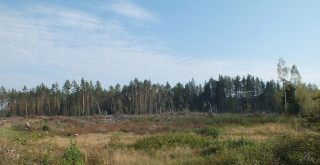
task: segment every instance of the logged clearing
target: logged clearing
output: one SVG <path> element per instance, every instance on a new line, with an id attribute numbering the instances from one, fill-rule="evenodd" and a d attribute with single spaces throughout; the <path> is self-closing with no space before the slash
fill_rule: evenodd
<path id="1" fill-rule="evenodd" d="M 51 117 L 40 116 L 5 118 L 0 118 L 0 164 L 68 164 L 72 161 L 78 160 L 82 164 L 278 164 L 289 163 L 297 159 L 304 164 L 315 164 L 319 162 L 319 154 L 311 147 L 318 147 L 320 134 L 316 129 L 302 125 L 303 119 L 292 117 L 222 114 L 211 116 L 201 113 L 170 113 L 159 115 L 143 115 L 139 116 L 119 115 L 104 116 L 70 117 L 55 116 Z M 307 150 L 301 152 L 302 157 L 294 153 L 286 155 L 288 159 L 282 160 L 283 155 L 279 155 L 282 150 L 289 150 L 294 152 L 290 146 L 292 140 L 296 146 Z M 308 138 L 313 146 L 297 146 L 299 141 L 303 141 Z M 69 155 L 67 149 L 74 153 Z M 77 155 L 78 159 L 69 157 Z M 31 128 L 25 126 L 27 122 Z"/>

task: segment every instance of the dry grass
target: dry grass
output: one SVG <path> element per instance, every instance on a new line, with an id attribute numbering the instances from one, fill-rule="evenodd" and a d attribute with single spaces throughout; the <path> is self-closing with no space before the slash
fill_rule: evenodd
<path id="1" fill-rule="evenodd" d="M 154 151 L 155 152 L 137 151 L 128 149 L 122 150 L 118 150 L 113 153 L 113 162 L 116 164 L 138 164 L 156 165 L 177 164 L 185 164 L 184 162 L 194 159 L 200 155 L 194 153 L 197 152 L 193 150 L 188 147 L 178 147 L 173 149 Z"/>
<path id="2" fill-rule="evenodd" d="M 239 139 L 242 137 L 244 137 L 252 140 L 261 142 L 269 138 L 271 138 L 285 133 L 288 134 L 297 134 L 298 132 L 292 126 L 288 124 L 278 123 L 270 123 L 266 124 L 260 124 L 248 127 L 240 126 L 227 127 L 224 133 L 220 138 L 221 140 L 232 139 Z"/>
<path id="3" fill-rule="evenodd" d="M 265 142 L 277 136 L 285 134 L 289 135 L 308 134 L 315 134 L 320 136 L 320 132 L 315 132 L 304 128 L 302 129 L 292 124 L 284 123 L 276 123 L 254 124 L 247 126 L 243 126 L 232 124 L 226 124 L 216 125 L 212 122 L 213 118 L 203 117 L 201 113 L 195 114 L 188 114 L 174 115 L 166 114 L 159 116 L 132 116 L 134 117 L 125 116 L 124 120 L 107 120 L 97 117 L 88 118 L 84 117 L 52 117 L 48 118 L 44 117 L 23 118 L 19 117 L 11 118 L 4 118 L 0 120 L 0 160 L 0 164 L 21 164 L 21 158 L 17 157 L 18 153 L 25 160 L 30 160 L 29 164 L 40 164 L 40 160 L 47 153 L 49 144 L 51 144 L 52 158 L 60 158 L 64 151 L 63 148 L 70 146 L 70 140 L 75 141 L 80 150 L 84 155 L 86 163 L 91 164 L 161 164 L 203 164 L 205 158 L 200 156 L 201 149 L 190 148 L 185 146 L 162 150 L 147 151 L 143 150 L 135 150 L 129 147 L 114 149 L 107 148 L 106 145 L 115 134 L 120 138 L 120 143 L 124 145 L 133 144 L 136 140 L 159 133 L 166 133 L 174 129 L 182 131 L 185 130 L 193 132 L 202 127 L 207 126 L 214 127 L 221 131 L 218 138 L 219 141 L 224 141 L 228 139 L 239 139 L 243 137 L 258 142 Z M 47 124 L 50 128 L 49 135 L 37 140 L 32 140 L 26 145 L 19 144 L 12 139 L 12 135 L 17 134 L 23 135 L 28 133 L 22 129 L 26 121 L 33 125 L 40 127 Z M 66 136 L 71 133 L 79 134 L 79 136 Z M 219 162 L 219 157 L 213 157 L 214 161 Z M 14 150 L 14 153 L 10 152 L 4 152 L 8 150 Z M 18 126 L 20 130 L 11 129 Z M 222 153 L 223 156 L 228 157 L 227 153 Z M 35 160 L 31 159 L 38 158 Z"/>
<path id="4" fill-rule="evenodd" d="M 233 139 L 239 139 L 243 137 L 250 139 L 254 141 L 261 142 L 266 140 L 270 138 L 274 138 L 275 137 L 283 134 L 297 136 L 297 135 L 302 133 L 311 134 L 316 134 L 320 136 L 320 132 L 316 132 L 306 129 L 300 129 L 295 127 L 290 124 L 280 123 L 269 123 L 265 124 L 259 124 L 248 127 L 240 126 L 234 126 L 225 128 L 225 130 L 222 136 L 220 136 L 220 140 Z"/>
<path id="5" fill-rule="evenodd" d="M 135 142 L 138 139 L 146 136 L 131 133 L 115 132 L 114 133 L 104 134 L 87 134 L 81 135 L 77 137 L 60 137 L 62 136 L 46 137 L 38 142 L 41 144 L 47 143 L 50 141 L 54 144 L 58 146 L 60 148 L 66 147 L 70 144 L 70 140 L 78 142 L 77 143 L 77 147 L 78 145 L 80 149 L 95 148 L 103 146 L 104 147 L 110 140 L 113 135 L 116 134 L 120 137 L 120 142 L 124 144 L 131 144 Z"/>
<path id="6" fill-rule="evenodd" d="M 150 135 L 139 135 L 131 133 L 115 132 L 117 133 L 101 134 L 87 134 L 72 138 L 55 136 L 53 137 L 47 137 L 43 139 L 38 142 L 41 147 L 49 142 L 51 142 L 52 145 L 57 147 L 56 151 L 62 151 L 63 148 L 69 146 L 70 142 L 70 138 L 72 141 L 77 140 L 77 145 L 87 158 L 87 162 L 90 164 L 151 164 L 180 164 L 185 161 L 189 160 L 195 157 L 194 152 L 196 152 L 187 147 L 179 147 L 171 149 L 151 152 L 143 151 L 137 151 L 130 148 L 126 148 L 114 150 L 110 150 L 106 149 L 105 145 L 110 141 L 111 137 L 115 134 L 119 136 L 121 144 L 132 144 L 137 140 Z"/>

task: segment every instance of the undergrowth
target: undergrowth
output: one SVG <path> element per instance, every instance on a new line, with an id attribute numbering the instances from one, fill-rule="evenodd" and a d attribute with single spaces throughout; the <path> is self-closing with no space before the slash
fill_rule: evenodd
<path id="1" fill-rule="evenodd" d="M 214 128 L 215 127 L 211 127 L 205 126 L 207 127 L 204 127 L 196 131 L 198 134 L 211 137 L 214 139 L 218 138 L 219 133 L 218 129 Z"/>
<path id="2" fill-rule="evenodd" d="M 275 155 L 279 160 L 281 163 L 286 164 L 298 165 L 299 164 L 320 164 L 320 138 L 319 136 L 311 135 L 301 135 L 297 136 L 285 136 L 281 137 L 275 147 Z"/>
<path id="3" fill-rule="evenodd" d="M 131 146 L 136 149 L 153 150 L 159 149 L 172 148 L 180 146 L 189 146 L 194 148 L 195 147 L 204 147 L 210 145 L 211 142 L 206 138 L 201 137 L 197 135 L 191 134 L 184 134 L 179 133 L 175 134 L 162 134 L 148 137 L 138 140 L 133 144 Z"/>

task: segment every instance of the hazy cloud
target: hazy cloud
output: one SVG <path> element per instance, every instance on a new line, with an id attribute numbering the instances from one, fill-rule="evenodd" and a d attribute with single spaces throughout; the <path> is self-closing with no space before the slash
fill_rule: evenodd
<path id="1" fill-rule="evenodd" d="M 67 9 L 62 7 L 32 7 L 19 11 L 14 10 L 6 7 L 0 6 L 1 11 L 0 18 L 0 84 L 10 88 L 13 87 L 19 89 L 26 85 L 31 88 L 43 82 L 49 85 L 57 81 L 61 85 L 66 79 L 79 81 L 83 77 L 89 80 L 100 80 L 103 84 L 105 88 L 109 85 L 115 85 L 116 83 L 125 84 L 136 77 L 140 79 L 149 79 L 154 82 L 164 83 L 168 81 L 171 83 L 186 82 L 194 78 L 198 83 L 202 83 L 211 77 L 217 78 L 219 74 L 234 76 L 237 75 L 245 75 L 249 73 L 264 79 L 269 80 L 276 77 L 275 64 L 264 60 L 243 61 L 236 59 L 232 60 L 204 59 L 187 58 L 183 56 L 167 53 L 161 42 L 149 36 L 142 36 L 130 33 L 119 23 L 113 20 L 108 20 L 80 11 Z M 137 8 L 133 8 L 141 14 L 132 14 L 137 18 L 142 19 L 153 18 Z"/>
<path id="2" fill-rule="evenodd" d="M 155 20 L 151 13 L 135 4 L 129 1 L 117 1 L 110 4 L 111 11 L 112 10 L 117 13 L 125 16 L 131 18 L 142 21 L 146 21 Z"/>

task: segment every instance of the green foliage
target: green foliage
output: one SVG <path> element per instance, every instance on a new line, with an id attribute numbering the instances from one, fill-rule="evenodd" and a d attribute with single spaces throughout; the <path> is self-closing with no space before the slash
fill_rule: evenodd
<path id="1" fill-rule="evenodd" d="M 208 147 L 204 149 L 201 153 L 202 156 L 208 156 L 212 154 L 214 154 L 223 149 L 223 147 L 224 147 L 220 141 L 216 141 L 214 142 Z"/>
<path id="2" fill-rule="evenodd" d="M 207 147 L 201 152 L 201 156 L 205 158 L 204 162 L 198 164 L 206 164 L 210 161 L 210 164 L 242 164 L 246 165 L 257 164 L 263 164 L 268 165 L 273 164 L 277 164 L 274 159 L 274 153 L 273 155 L 274 148 L 274 144 L 270 141 L 266 143 L 256 143 L 252 141 L 243 138 L 236 140 L 216 141 L 208 147 Z"/>
<path id="3" fill-rule="evenodd" d="M 271 115 L 267 115 L 260 117 L 256 117 L 255 115 L 247 114 L 246 115 L 234 114 L 227 113 L 225 114 L 218 114 L 212 117 L 192 116 L 193 117 L 179 118 L 174 118 L 170 120 L 168 120 L 168 122 L 172 122 L 176 125 L 180 125 L 182 123 L 186 123 L 190 124 L 193 123 L 199 125 L 199 124 L 204 125 L 212 125 L 222 127 L 220 126 L 229 125 L 235 125 L 246 126 L 251 126 L 256 124 L 275 123 L 291 123 L 291 117 L 287 118 L 280 116 Z"/>
<path id="4" fill-rule="evenodd" d="M 279 84 L 272 80 L 266 83 L 257 77 L 250 75 L 241 77 L 239 76 L 233 77 L 220 75 L 217 81 L 211 78 L 203 86 L 195 84 L 194 79 L 185 84 L 179 83 L 173 86 L 168 83 L 165 84 L 153 83 L 149 80 L 140 81 L 136 79 L 127 84 L 122 87 L 118 84 L 115 86 L 110 86 L 109 90 L 102 89 L 100 82 L 98 80 L 96 85 L 83 79 L 82 78 L 80 87 L 76 81 L 72 81 L 72 84 L 68 79 L 60 89 L 58 83 L 53 83 L 51 89 L 43 83 L 28 90 L 24 87 L 23 91 L 18 91 L 14 89 L 6 91 L 4 87 L 0 89 L 0 103 L 3 109 L 3 113 L 7 116 L 46 115 L 63 115 L 72 116 L 79 115 L 111 114 L 152 114 L 174 112 L 211 112 L 226 113 L 230 112 L 235 113 L 245 113 L 254 112 L 258 110 L 265 110 L 271 112 L 277 112 L 281 106 L 277 103 L 280 98 L 281 101 L 281 95 L 275 97 L 279 91 L 283 91 Z M 86 120 L 91 121 L 93 117 L 87 117 Z M 38 104 L 31 106 L 37 100 Z M 11 105 L 4 109 L 4 105 Z M 43 121 L 47 122 L 48 118 Z M 148 120 L 155 120 L 151 118 Z M 89 97 L 94 99 L 88 99 Z"/>
<path id="5" fill-rule="evenodd" d="M 82 158 L 82 154 L 78 147 L 76 145 L 76 140 L 73 144 L 71 140 L 70 139 L 70 144 L 69 148 L 65 148 L 65 151 L 60 163 L 63 165 L 83 165 L 84 163 Z"/>
<path id="6" fill-rule="evenodd" d="M 313 97 L 313 99 L 317 104 L 317 106 L 312 110 L 308 113 L 307 112 L 306 120 L 307 118 L 307 122 L 310 126 L 314 126 L 318 128 L 319 130 L 320 128 L 320 93 L 317 94 L 317 95 Z"/>
<path id="7" fill-rule="evenodd" d="M 320 110 L 312 110 L 314 111 L 310 111 L 307 115 L 306 117 L 308 125 L 318 127 L 316 128 L 320 129 Z"/>
<path id="8" fill-rule="evenodd" d="M 47 153 L 46 154 L 41 161 L 41 163 L 42 165 L 46 165 L 51 164 L 52 160 L 51 155 L 51 144 L 49 144 L 48 147 Z"/>
<path id="9" fill-rule="evenodd" d="M 300 103 L 299 105 L 298 100 L 296 96 L 296 89 L 294 85 L 290 83 L 291 84 L 286 85 L 286 89 L 285 87 L 286 93 L 287 109 L 288 114 L 295 115 L 296 115 L 300 112 L 301 108 Z M 283 105 L 284 107 L 285 98 L 283 95 Z"/>
<path id="10" fill-rule="evenodd" d="M 232 148 L 237 148 L 245 146 L 253 146 L 254 144 L 254 142 L 250 140 L 246 139 L 243 137 L 241 137 L 241 138 L 237 140 L 233 140 L 229 139 L 224 142 L 226 144 L 223 144 L 227 147 Z"/>
<path id="11" fill-rule="evenodd" d="M 45 123 L 48 123 L 49 122 L 49 118 L 45 118 L 41 120 Z"/>
<path id="12" fill-rule="evenodd" d="M 17 135 L 16 131 L 13 131 L 13 129 L 2 127 L 0 127 L 0 137 L 3 138 L 7 139 L 12 140 L 16 138 L 16 133 Z"/>
<path id="13" fill-rule="evenodd" d="M 50 129 L 48 125 L 43 125 L 42 130 L 45 131 L 50 131 Z"/>
<path id="14" fill-rule="evenodd" d="M 255 113 L 254 111 L 254 116 L 260 118 L 262 118 L 266 113 L 263 111 L 256 111 Z"/>
<path id="15" fill-rule="evenodd" d="M 15 141 L 19 143 L 19 144 L 26 145 L 28 140 L 27 140 L 26 136 L 16 136 Z"/>
<path id="16" fill-rule="evenodd" d="M 46 133 L 40 130 L 39 130 L 33 129 L 35 130 L 30 130 L 29 132 L 29 130 L 18 132 L 16 134 L 14 141 L 18 142 L 19 144 L 26 145 L 30 143 L 31 142 L 37 141 L 38 140 L 46 136 Z"/>
<path id="17" fill-rule="evenodd" d="M 280 140 L 279 138 L 279 142 L 276 146 L 275 151 L 275 156 L 278 160 L 279 158 L 280 163 L 287 164 L 295 165 L 302 164 L 320 164 L 320 137 L 316 135 L 300 135 L 302 136 L 293 137 L 283 136 Z"/>
<path id="18" fill-rule="evenodd" d="M 246 127 L 250 125 L 251 124 L 248 119 L 247 120 L 246 118 L 242 120 L 241 125 Z"/>
<path id="19" fill-rule="evenodd" d="M 113 136 L 111 137 L 109 142 L 106 146 L 107 149 L 110 149 L 115 150 L 121 148 L 125 147 L 124 146 L 120 141 L 120 138 L 118 134 L 113 134 Z"/>
<path id="20" fill-rule="evenodd" d="M 137 141 L 132 145 L 133 148 L 138 149 L 150 150 L 157 149 L 172 148 L 180 146 L 200 147 L 202 147 L 209 146 L 211 142 L 207 139 L 193 134 L 183 134 L 177 133 L 179 134 L 163 134 L 144 138 Z"/>
<path id="21" fill-rule="evenodd" d="M 210 127 L 204 127 L 200 129 L 197 131 L 197 132 L 202 135 L 207 136 L 209 136 L 215 139 L 218 137 L 219 133 L 219 132 L 216 128 Z"/>
<path id="22" fill-rule="evenodd" d="M 178 128 L 170 129 L 170 126 L 168 126 L 169 130 L 168 132 L 171 133 L 189 133 L 193 132 L 191 128 Z"/>
<path id="23" fill-rule="evenodd" d="M 237 161 L 238 163 L 236 164 L 244 164 L 248 165 L 257 164 L 263 164 L 268 165 L 273 164 L 277 164 L 274 159 L 274 155 L 273 152 L 274 146 L 272 142 L 267 142 L 269 143 L 256 143 L 253 145 L 246 145 L 241 148 L 238 150 Z"/>

